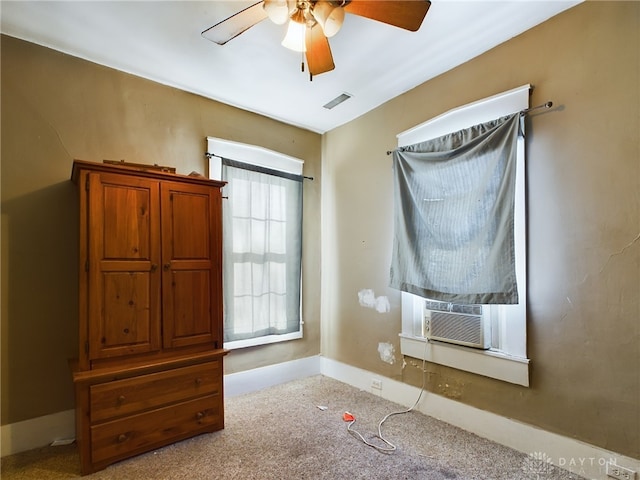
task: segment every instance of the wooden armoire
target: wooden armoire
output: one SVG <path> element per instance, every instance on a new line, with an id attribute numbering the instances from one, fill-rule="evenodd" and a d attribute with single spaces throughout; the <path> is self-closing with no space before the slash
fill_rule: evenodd
<path id="1" fill-rule="evenodd" d="M 79 357 L 71 361 L 76 401 L 76 432 L 80 453 L 82 475 L 91 473 L 117 461 L 199 434 L 224 428 L 223 394 L 222 287 L 221 182 L 167 172 L 155 167 L 90 162 L 75 160 L 71 176 L 79 191 Z"/>

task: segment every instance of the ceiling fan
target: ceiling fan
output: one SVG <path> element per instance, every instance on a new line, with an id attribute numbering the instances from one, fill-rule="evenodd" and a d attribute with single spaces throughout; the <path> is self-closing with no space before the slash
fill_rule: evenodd
<path id="1" fill-rule="evenodd" d="M 276 24 L 289 23 L 287 33 L 282 43 L 287 48 L 305 53 L 310 77 L 333 70 L 335 67 L 328 39 L 337 33 L 342 25 L 346 13 L 361 16 L 411 31 L 418 31 L 431 4 L 430 0 L 261 0 L 214 25 L 202 32 L 202 36 L 220 45 L 224 44 L 268 17 Z M 304 61 L 301 68 L 304 72 Z"/>

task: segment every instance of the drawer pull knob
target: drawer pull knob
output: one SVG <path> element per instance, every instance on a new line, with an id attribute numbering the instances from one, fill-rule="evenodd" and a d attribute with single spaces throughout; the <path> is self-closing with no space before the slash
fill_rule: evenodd
<path id="1" fill-rule="evenodd" d="M 199 386 L 200 385 L 202 384 L 202 379 L 200 378 L 196 378 L 195 380 L 195 384 Z"/>
<path id="2" fill-rule="evenodd" d="M 199 423 L 204 417 L 204 413 L 202 412 L 197 412 L 196 414 L 196 418 L 198 421 Z"/>
<path id="3" fill-rule="evenodd" d="M 126 399 L 124 395 L 120 395 L 117 399 L 118 404 L 123 404 Z"/>
<path id="4" fill-rule="evenodd" d="M 125 442 L 128 438 L 129 437 L 125 434 L 120 434 L 117 439 L 118 443 L 122 443 Z"/>

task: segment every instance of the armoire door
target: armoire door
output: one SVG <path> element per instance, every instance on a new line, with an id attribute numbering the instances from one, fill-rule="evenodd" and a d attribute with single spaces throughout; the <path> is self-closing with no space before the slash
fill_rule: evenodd
<path id="1" fill-rule="evenodd" d="M 216 348 L 222 348 L 221 337 L 222 310 L 221 301 L 221 250 L 220 191 L 205 186 L 163 182 L 161 188 L 162 228 L 163 346 L 169 348 L 208 344 Z"/>
<path id="2" fill-rule="evenodd" d="M 160 224 L 159 185 L 157 181 L 109 173 L 90 173 L 88 185 L 89 210 L 88 215 L 88 264 L 89 292 L 88 296 L 89 330 L 89 358 L 96 359 L 158 351 L 161 345 L 160 298 Z"/>

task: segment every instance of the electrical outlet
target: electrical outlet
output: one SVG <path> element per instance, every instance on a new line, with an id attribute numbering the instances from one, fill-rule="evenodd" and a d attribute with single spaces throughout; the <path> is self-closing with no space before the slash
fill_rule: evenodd
<path id="1" fill-rule="evenodd" d="M 627 468 L 619 466 L 613 463 L 609 462 L 606 465 L 606 474 L 607 476 L 621 480 L 636 480 L 636 472 Z"/>
<path id="2" fill-rule="evenodd" d="M 371 381 L 371 388 L 373 389 L 382 390 L 382 381 L 379 379 L 373 378 Z"/>

